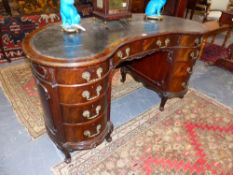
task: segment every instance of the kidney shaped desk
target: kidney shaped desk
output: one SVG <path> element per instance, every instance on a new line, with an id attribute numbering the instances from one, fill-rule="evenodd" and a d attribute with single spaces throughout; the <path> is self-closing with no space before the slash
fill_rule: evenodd
<path id="1" fill-rule="evenodd" d="M 200 48 L 201 38 L 206 29 L 201 23 L 174 17 L 164 16 L 162 21 L 146 20 L 143 14 L 132 15 L 133 18 L 116 21 L 106 23 L 98 19 L 92 18 L 82 19 L 82 26 L 86 28 L 87 32 L 73 33 L 66 33 L 62 31 L 60 24 L 52 24 L 37 30 L 27 36 L 23 43 L 23 48 L 27 56 L 31 63 L 32 72 L 35 77 L 40 95 L 41 100 L 45 114 L 45 124 L 48 134 L 60 150 L 64 153 L 66 157 L 65 161 L 70 162 L 71 158 L 70 151 L 94 148 L 104 140 L 111 141 L 111 134 L 113 126 L 110 120 L 111 84 L 114 69 L 120 66 L 122 75 L 122 81 L 125 81 L 125 73 L 131 73 L 135 79 L 144 83 L 144 85 L 152 89 L 160 95 L 161 99 L 160 110 L 163 110 L 167 99 L 174 97 L 183 97 L 187 91 L 188 81 L 192 72 L 192 68 L 198 56 Z"/>

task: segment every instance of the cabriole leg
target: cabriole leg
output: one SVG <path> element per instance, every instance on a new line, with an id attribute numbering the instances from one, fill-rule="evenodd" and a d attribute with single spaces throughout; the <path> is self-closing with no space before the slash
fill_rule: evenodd
<path id="1" fill-rule="evenodd" d="M 160 111 L 164 111 L 164 107 L 168 98 L 164 97 L 161 98 L 160 108 L 159 106 Z"/>

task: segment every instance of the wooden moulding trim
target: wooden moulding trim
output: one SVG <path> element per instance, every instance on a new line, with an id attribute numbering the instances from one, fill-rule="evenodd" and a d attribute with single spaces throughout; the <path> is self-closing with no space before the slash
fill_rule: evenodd
<path id="1" fill-rule="evenodd" d="M 60 102 L 59 104 L 63 106 L 71 106 L 69 107 L 76 106 L 84 106 L 89 105 L 95 102 L 103 99 L 107 94 L 108 93 L 102 93 L 101 95 L 92 100 L 84 102 L 77 102 L 72 104 Z"/>
<path id="2" fill-rule="evenodd" d="M 219 21 L 210 21 L 203 24 L 206 26 L 207 30 L 205 33 L 205 34 L 209 34 L 208 33 L 216 30 L 220 30 L 225 31 L 223 30 L 228 30 L 232 29 L 233 26 L 225 24 L 224 25 L 220 25 Z"/>
<path id="3" fill-rule="evenodd" d="M 35 30 L 25 37 L 22 43 L 22 47 L 26 55 L 26 56 L 31 62 L 48 66 L 55 67 L 83 67 L 101 63 L 112 57 L 116 52 L 119 49 L 125 45 L 139 40 L 146 39 L 153 37 L 160 36 L 169 35 L 169 34 L 173 35 L 177 34 L 178 35 L 189 35 L 191 34 L 200 36 L 208 32 L 168 32 L 152 34 L 149 34 L 145 36 L 139 36 L 132 38 L 125 38 L 111 44 L 105 49 L 104 48 L 103 52 L 99 53 L 94 56 L 81 59 L 75 58 L 70 62 L 71 60 L 68 60 L 60 58 L 55 58 L 42 55 L 38 53 L 33 50 L 30 44 L 30 42 L 34 34 L 46 28 L 46 26 L 43 27 Z M 53 24 L 48 24 L 51 25 Z"/>
<path id="4" fill-rule="evenodd" d="M 104 110 L 102 114 L 98 114 L 100 115 L 94 119 L 88 120 L 84 122 L 78 122 L 72 123 L 64 122 L 63 125 L 66 126 L 76 127 L 80 126 L 80 127 L 84 125 L 91 125 L 93 122 L 98 121 L 102 118 L 104 119 L 107 115 L 107 110 Z"/>

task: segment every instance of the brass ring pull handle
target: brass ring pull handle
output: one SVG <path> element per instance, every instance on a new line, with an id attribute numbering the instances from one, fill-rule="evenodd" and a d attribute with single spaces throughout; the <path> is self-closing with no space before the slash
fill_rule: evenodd
<path id="1" fill-rule="evenodd" d="M 84 98 L 86 98 L 86 100 L 92 100 L 98 97 L 99 95 L 100 97 L 100 93 L 102 89 L 102 87 L 100 84 L 98 87 L 97 85 L 96 92 L 96 96 L 92 97 L 90 97 L 90 92 L 87 90 L 83 91 L 82 96 Z"/>
<path id="2" fill-rule="evenodd" d="M 192 74 L 192 71 L 190 67 L 188 67 L 186 71 L 190 74 Z"/>
<path id="3" fill-rule="evenodd" d="M 125 56 L 123 56 L 123 54 L 121 50 L 117 52 L 117 56 L 122 60 L 123 60 L 127 59 L 130 55 L 130 48 L 126 48 L 125 52 Z"/>
<path id="4" fill-rule="evenodd" d="M 162 43 L 162 41 L 161 40 L 157 40 L 156 45 L 160 48 L 166 48 L 170 42 L 170 39 L 168 38 L 166 38 L 164 42 L 165 42 L 163 46 Z"/>
<path id="5" fill-rule="evenodd" d="M 193 60 L 199 59 L 198 58 L 198 53 L 197 51 L 195 55 L 195 52 L 193 52 L 195 51 L 191 52 L 190 56 L 192 59 Z"/>
<path id="6" fill-rule="evenodd" d="M 83 134 L 84 136 L 88 138 L 92 138 L 100 134 L 101 130 L 101 126 L 102 128 L 101 124 L 98 124 L 96 128 L 96 133 L 95 134 L 91 134 L 91 131 L 89 130 L 85 130 Z"/>
<path id="7" fill-rule="evenodd" d="M 95 79 L 91 79 L 91 73 L 87 71 L 83 72 L 82 74 L 82 78 L 88 82 L 94 82 L 100 79 L 101 79 L 103 71 L 103 69 L 104 68 L 100 67 L 96 70 L 97 77 L 99 78 Z"/>
<path id="8" fill-rule="evenodd" d="M 201 44 L 202 39 L 198 37 L 199 38 L 196 38 L 194 42 L 195 44 L 195 46 L 200 46 Z"/>
<path id="9" fill-rule="evenodd" d="M 96 73 L 99 80 L 102 76 L 103 70 L 103 69 L 104 68 L 100 67 L 96 70 Z"/>
<path id="10" fill-rule="evenodd" d="M 82 78 L 84 79 L 88 82 L 89 82 L 91 78 L 91 74 L 87 71 L 86 71 L 82 73 Z"/>
<path id="11" fill-rule="evenodd" d="M 89 110 L 85 110 L 82 115 L 83 115 L 83 117 L 88 119 L 89 120 L 96 118 L 100 113 L 101 107 L 99 104 L 96 108 L 96 114 L 94 116 L 90 116 L 91 114 Z"/>

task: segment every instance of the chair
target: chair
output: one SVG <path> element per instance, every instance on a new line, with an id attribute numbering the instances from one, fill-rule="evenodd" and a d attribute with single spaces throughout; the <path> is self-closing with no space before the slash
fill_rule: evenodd
<path id="1" fill-rule="evenodd" d="M 190 11 L 191 11 L 190 15 L 190 19 L 192 19 L 194 14 L 198 14 L 203 16 L 205 20 L 205 16 L 206 17 L 209 10 L 211 4 L 211 0 L 188 0 L 187 5 L 186 15 L 185 18 L 187 18 Z"/>
<path id="2" fill-rule="evenodd" d="M 202 47 L 201 59 L 209 65 L 213 65 L 221 67 L 233 72 L 233 42 L 232 40 L 229 45 L 229 42 L 230 36 L 232 32 L 233 27 L 233 23 L 232 19 L 233 17 L 233 13 L 223 12 L 222 13 L 220 19 L 215 21 L 209 21 L 204 23 L 204 25 L 208 28 L 208 32 L 205 35 L 203 40 Z M 217 40 L 217 36 L 219 36 L 222 41 L 221 40 L 221 44 L 219 40 Z"/>
<path id="3" fill-rule="evenodd" d="M 222 13 L 222 11 L 226 11 L 229 4 L 229 1 L 227 0 L 212 0 L 208 10 L 204 17 L 203 22 L 208 21 L 214 20 L 218 20 L 220 17 Z"/>
<path id="4" fill-rule="evenodd" d="M 227 11 L 229 12 L 233 12 L 233 0 L 229 0 L 229 3 L 227 7 Z"/>

